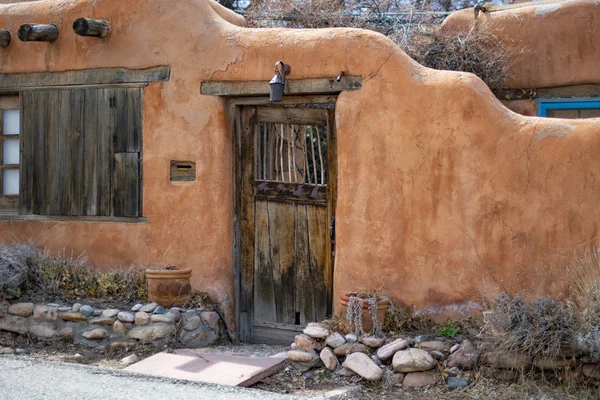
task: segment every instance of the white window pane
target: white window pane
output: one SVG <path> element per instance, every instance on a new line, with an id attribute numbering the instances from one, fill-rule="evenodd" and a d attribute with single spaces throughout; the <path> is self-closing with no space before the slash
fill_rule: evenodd
<path id="1" fill-rule="evenodd" d="M 2 148 L 3 154 L 3 164 L 19 164 L 19 140 L 15 140 L 11 139 L 12 140 L 3 140 L 3 150 Z"/>
<path id="2" fill-rule="evenodd" d="M 3 175 L 2 183 L 3 189 L 3 193 L 1 194 L 8 195 L 15 195 L 19 194 L 19 169 L 7 169 L 2 171 Z"/>
<path id="3" fill-rule="evenodd" d="M 19 134 L 20 127 L 19 124 L 19 109 L 12 109 L 10 110 L 3 110 L 2 121 L 2 134 L 7 135 L 15 134 Z"/>

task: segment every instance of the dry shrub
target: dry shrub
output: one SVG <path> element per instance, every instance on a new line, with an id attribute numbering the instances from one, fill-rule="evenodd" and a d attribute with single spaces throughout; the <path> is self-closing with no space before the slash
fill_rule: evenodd
<path id="1" fill-rule="evenodd" d="M 25 272 L 25 278 L 18 286 L 19 295 L 40 299 L 52 297 L 67 298 L 98 298 L 129 302 L 146 299 L 146 289 L 144 268 L 117 269 L 106 272 L 100 272 L 89 265 L 86 257 L 82 255 L 77 256 L 60 253 L 54 256 L 46 249 L 37 249 L 33 243 L 12 246 L 6 245 L 0 247 L 0 254 L 20 254 L 22 258 L 27 257 L 26 267 L 19 270 L 21 274 Z"/>
<path id="2" fill-rule="evenodd" d="M 33 255 L 29 246 L 25 245 L 18 245 L 14 246 L 0 246 L 0 297 L 11 297 L 19 295 L 20 288 L 27 278 L 29 271 L 29 264 Z"/>
<path id="3" fill-rule="evenodd" d="M 352 17 L 344 14 L 340 3 L 332 0 L 308 0 L 304 1 L 292 0 L 277 0 L 273 1 L 269 0 L 252 1 L 246 11 L 246 19 L 249 26 L 254 27 L 276 27 L 299 28 L 314 28 L 347 27 L 354 26 Z"/>
<path id="4" fill-rule="evenodd" d="M 486 313 L 486 325 L 483 332 L 484 347 L 490 350 L 506 353 L 520 352 L 526 354 L 532 364 L 543 358 L 557 358 L 573 347 L 573 340 L 579 327 L 577 315 L 570 304 L 546 297 L 538 299 L 529 304 L 525 302 L 520 298 L 504 294 L 494 301 L 491 312 Z"/>
<path id="5" fill-rule="evenodd" d="M 436 324 L 427 315 L 411 313 L 404 308 L 398 305 L 394 304 L 390 301 L 390 306 L 386 311 L 384 324 L 382 330 L 385 332 L 432 332 L 436 330 Z"/>
<path id="6" fill-rule="evenodd" d="M 577 258 L 576 262 L 572 266 L 568 267 L 569 281 L 572 291 L 572 299 L 586 325 L 587 331 L 596 327 L 600 327 L 600 249 L 595 248 L 586 251 L 582 257 Z"/>
<path id="7" fill-rule="evenodd" d="M 522 56 L 515 46 L 509 46 L 501 42 L 498 37 L 488 32 L 478 29 L 477 25 L 465 34 L 449 34 L 439 30 L 435 33 L 430 41 L 421 41 L 408 50 L 409 55 L 423 65 L 434 69 L 469 72 L 478 76 L 491 88 L 502 88 L 510 77 L 511 69 L 517 59 Z"/>
<path id="8" fill-rule="evenodd" d="M 189 295 L 189 296 L 184 305 L 183 308 L 189 309 L 194 308 L 201 308 L 208 309 L 212 310 L 215 306 L 219 307 L 219 303 L 212 299 L 212 298 L 208 293 L 197 290 L 192 290 Z"/>

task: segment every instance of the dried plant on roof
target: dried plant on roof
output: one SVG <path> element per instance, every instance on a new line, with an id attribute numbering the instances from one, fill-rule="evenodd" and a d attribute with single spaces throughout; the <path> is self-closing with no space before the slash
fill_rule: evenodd
<path id="1" fill-rule="evenodd" d="M 483 80 L 491 88 L 503 88 L 510 77 L 511 69 L 515 62 L 523 56 L 522 52 L 513 45 L 508 45 L 493 34 L 480 29 L 476 25 L 468 33 L 459 35 L 446 33 L 440 30 L 434 33 L 431 41 L 422 41 L 408 49 L 408 54 L 422 65 L 435 69 L 468 72 L 473 73 Z"/>

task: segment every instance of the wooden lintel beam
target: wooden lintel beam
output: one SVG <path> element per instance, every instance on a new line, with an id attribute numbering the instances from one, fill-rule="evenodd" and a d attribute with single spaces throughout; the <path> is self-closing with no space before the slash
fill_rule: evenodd
<path id="1" fill-rule="evenodd" d="M 4 29 L 0 29 L 0 47 L 6 47 L 10 44 L 11 40 L 11 35 L 9 31 Z"/>
<path id="2" fill-rule="evenodd" d="M 79 18 L 74 21 L 73 25 L 73 29 L 76 34 L 81 36 L 96 37 L 104 38 L 108 36 L 111 30 L 110 25 L 107 21 L 103 20 L 96 20 L 88 18 Z"/>
<path id="3" fill-rule="evenodd" d="M 170 68 L 167 66 L 159 66 L 145 69 L 107 68 L 57 72 L 13 73 L 0 73 L 0 90 L 4 91 L 53 86 L 89 85 L 104 84 L 127 84 L 138 83 L 159 82 L 168 81 L 170 77 Z"/>
<path id="4" fill-rule="evenodd" d="M 359 90 L 362 86 L 362 78 L 359 76 L 343 76 L 339 82 L 334 78 L 322 78 L 300 79 L 296 80 L 288 79 L 285 95 L 326 94 L 331 93 L 338 93 L 342 91 Z M 205 81 L 201 83 L 201 94 L 205 95 L 220 96 L 253 96 L 268 95 L 270 91 L 269 81 Z"/>
<path id="5" fill-rule="evenodd" d="M 53 42 L 58 39 L 59 33 L 57 26 L 53 24 L 22 24 L 18 30 L 17 35 L 20 40 L 24 42 L 34 41 L 49 42 Z"/>

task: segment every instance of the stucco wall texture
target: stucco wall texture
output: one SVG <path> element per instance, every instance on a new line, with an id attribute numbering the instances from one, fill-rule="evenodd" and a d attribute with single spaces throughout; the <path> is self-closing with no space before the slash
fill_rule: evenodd
<path id="1" fill-rule="evenodd" d="M 75 1 L 68 0 L 0 6 L 0 27 L 16 32 L 22 22 L 57 23 L 61 32 L 57 43 L 24 43 L 17 40 L 0 52 L 1 72 L 59 71 L 104 67 L 142 68 L 166 64 L 172 68 L 169 82 L 150 84 L 145 90 L 143 159 L 145 224 L 82 222 L 0 222 L 3 240 L 33 238 L 39 246 L 84 253 L 101 267 L 134 263 L 171 264 L 192 268 L 194 287 L 208 291 L 222 301 L 231 322 L 234 302 L 232 263 L 232 151 L 223 98 L 199 95 L 202 80 L 270 80 L 277 59 L 293 65 L 292 79 L 338 76 L 339 72 L 363 76 L 363 89 L 340 94 L 336 110 L 339 162 L 339 184 L 337 218 L 337 254 L 334 273 L 334 297 L 346 291 L 377 289 L 406 305 L 433 312 L 464 311 L 487 297 L 509 290 L 530 297 L 565 291 L 564 270 L 575 254 L 597 244 L 600 194 L 596 186 L 600 169 L 600 122 L 596 120 L 548 120 L 520 116 L 506 109 L 480 80 L 471 74 L 435 71 L 419 66 L 386 37 L 369 31 L 345 29 L 311 30 L 246 29 L 243 20 L 207 0 L 169 0 Z M 77 37 L 71 29 L 72 21 L 83 16 L 110 20 L 113 30 L 107 40 Z M 196 182 L 169 182 L 169 163 L 172 159 L 197 161 Z"/>
<path id="2" fill-rule="evenodd" d="M 448 16 L 442 25 L 442 31 L 455 34 L 468 32 L 469 29 L 481 29 L 496 35 L 505 46 L 516 49 L 516 55 L 511 78 L 507 84 L 507 88 L 537 88 L 596 83 L 600 83 L 600 70 L 597 65 L 600 58 L 600 0 L 558 0 L 554 2 L 547 1 L 539 3 L 535 2 L 518 4 L 518 8 L 492 8 L 491 12 L 480 13 L 478 19 L 474 18 L 473 9 L 466 9 L 455 12 Z"/>

